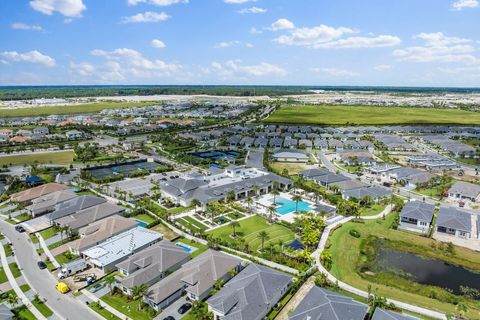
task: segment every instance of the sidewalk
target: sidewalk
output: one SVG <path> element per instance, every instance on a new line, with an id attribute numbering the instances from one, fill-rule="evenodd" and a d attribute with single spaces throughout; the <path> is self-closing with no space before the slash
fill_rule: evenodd
<path id="1" fill-rule="evenodd" d="M 118 317 L 118 318 L 128 320 L 132 320 L 132 319 L 117 310 L 106 303 L 102 301 L 88 290 L 85 289 L 81 291 L 87 298 L 94 302 L 98 302 L 101 306 L 111 313 Z"/>
<path id="2" fill-rule="evenodd" d="M 30 301 L 27 296 L 23 293 L 11 271 L 9 266 L 7 263 L 7 259 L 4 248 L 3 246 L 0 246 L 0 256 L 3 268 L 9 282 L 12 288 L 21 301 L 36 318 L 37 319 L 42 320 L 46 319 Z"/>
<path id="3" fill-rule="evenodd" d="M 53 255 L 48 248 L 48 247 L 45 242 L 45 241 L 42 236 L 38 233 L 35 234 L 38 239 L 40 244 L 46 255 L 55 267 L 58 268 L 60 267 L 60 264 L 58 263 Z"/>

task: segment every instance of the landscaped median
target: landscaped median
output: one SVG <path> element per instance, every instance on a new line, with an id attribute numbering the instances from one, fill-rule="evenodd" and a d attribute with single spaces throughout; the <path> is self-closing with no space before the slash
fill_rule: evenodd
<path id="1" fill-rule="evenodd" d="M 458 247 L 451 249 L 445 245 L 440 246 L 438 242 L 428 238 L 408 232 L 391 229 L 396 217 L 392 214 L 383 219 L 358 222 L 348 222 L 335 230 L 331 235 L 328 242 L 326 251 L 330 253 L 332 266 L 330 273 L 339 280 L 365 292 L 369 291 L 388 298 L 449 314 L 458 314 L 459 305 L 466 306 L 467 312 L 467 318 L 472 319 L 476 318 L 480 309 L 477 301 L 463 296 L 454 295 L 439 287 L 423 285 L 413 281 L 398 273 L 388 271 L 378 271 L 374 268 L 367 267 L 375 265 L 379 243 L 386 247 L 405 252 L 409 252 L 426 257 L 440 260 L 472 270 L 480 271 L 480 256 L 474 251 Z M 381 242 L 374 242 L 377 238 Z"/>

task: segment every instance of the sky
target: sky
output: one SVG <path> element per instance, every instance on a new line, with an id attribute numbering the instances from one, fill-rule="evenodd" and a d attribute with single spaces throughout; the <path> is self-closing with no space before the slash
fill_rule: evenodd
<path id="1" fill-rule="evenodd" d="M 56 85 L 121 84 L 279 85 L 445 86 L 454 87 L 480 87 L 480 0 L 250 0 L 0 0 L 0 85 Z"/>

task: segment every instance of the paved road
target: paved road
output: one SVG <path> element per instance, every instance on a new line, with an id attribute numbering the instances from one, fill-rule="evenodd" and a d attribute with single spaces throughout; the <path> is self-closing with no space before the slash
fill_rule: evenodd
<path id="1" fill-rule="evenodd" d="M 57 315 L 66 320 L 103 319 L 85 305 L 76 300 L 71 295 L 62 295 L 55 289 L 56 279 L 46 270 L 41 270 L 37 267 L 38 255 L 34 249 L 28 237 L 25 233 L 21 234 L 15 231 L 12 225 L 0 220 L 0 230 L 10 241 L 13 245 L 19 266 L 22 270 L 24 276 L 34 291 L 38 292 L 39 295 L 47 300 L 47 304 L 52 308 Z"/>

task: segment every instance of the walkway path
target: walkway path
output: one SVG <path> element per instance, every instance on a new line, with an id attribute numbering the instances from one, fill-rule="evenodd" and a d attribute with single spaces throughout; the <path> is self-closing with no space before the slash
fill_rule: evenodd
<path id="1" fill-rule="evenodd" d="M 61 267 L 60 266 L 60 264 L 58 263 L 53 255 L 49 249 L 42 236 L 38 233 L 35 234 L 38 239 L 41 246 L 44 252 L 49 259 L 52 264 L 57 268 Z"/>
<path id="2" fill-rule="evenodd" d="M 84 295 L 92 301 L 97 302 L 104 308 L 108 311 L 121 319 L 129 320 L 133 320 L 131 318 L 122 313 L 101 300 L 96 296 L 89 291 L 85 289 L 81 291 Z"/>
<path id="3" fill-rule="evenodd" d="M 368 293 L 365 291 L 356 288 L 341 281 L 336 278 L 327 270 L 323 266 L 320 261 L 320 256 L 324 249 L 329 236 L 331 231 L 335 229 L 336 227 L 349 221 L 353 219 L 353 217 L 347 217 L 333 224 L 326 227 L 322 235 L 317 249 L 312 255 L 316 262 L 318 266 L 319 271 L 327 275 L 327 278 L 332 282 L 337 284 L 342 289 L 350 292 L 361 297 L 368 298 Z M 387 299 L 388 302 L 392 303 L 398 307 L 405 310 L 423 315 L 437 319 L 447 320 L 447 317 L 443 313 L 412 305 L 406 303 L 391 299 Z"/>
<path id="4" fill-rule="evenodd" d="M 278 320 L 288 320 L 289 314 L 291 311 L 295 310 L 300 303 L 308 293 L 312 287 L 314 287 L 315 283 L 314 282 L 314 277 L 310 277 L 300 288 L 285 306 L 277 316 L 275 319 Z"/>
<path id="5" fill-rule="evenodd" d="M 360 218 L 364 220 L 375 220 L 381 218 L 388 215 L 392 210 L 393 209 L 393 205 L 391 203 L 384 208 L 384 210 L 376 215 L 370 216 L 361 216 Z"/>
<path id="6" fill-rule="evenodd" d="M 31 302 L 21 289 L 16 281 L 15 277 L 14 277 L 8 264 L 6 254 L 3 246 L 0 246 L 0 256 L 2 264 L 3 269 L 12 288 L 21 301 L 36 318 L 37 319 L 42 320 L 46 319 Z"/>

